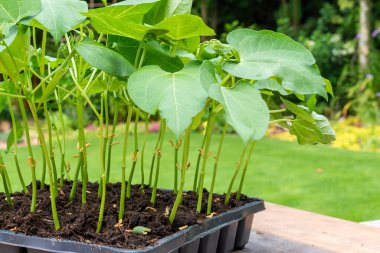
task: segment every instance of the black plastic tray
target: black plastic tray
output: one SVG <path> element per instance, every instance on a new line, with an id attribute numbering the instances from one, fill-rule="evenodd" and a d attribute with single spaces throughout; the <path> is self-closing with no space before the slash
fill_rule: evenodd
<path id="1" fill-rule="evenodd" d="M 254 214 L 265 209 L 263 200 L 256 200 L 253 202 L 249 203 L 207 220 L 206 222 L 200 225 L 195 225 L 166 237 L 159 240 L 155 245 L 139 250 L 134 250 L 108 247 L 66 240 L 61 240 L 16 234 L 9 231 L 0 230 L 0 253 L 91 253 L 174 253 L 225 253 L 230 252 L 236 249 L 242 249 L 248 243 Z"/>

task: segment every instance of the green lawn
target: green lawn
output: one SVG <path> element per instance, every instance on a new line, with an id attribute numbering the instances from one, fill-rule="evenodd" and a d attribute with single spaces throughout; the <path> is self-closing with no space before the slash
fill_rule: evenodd
<path id="1" fill-rule="evenodd" d="M 300 146 L 296 143 L 267 139 L 258 142 L 247 176 L 244 192 L 251 196 L 258 196 L 268 201 L 332 216 L 355 221 L 361 221 L 375 219 L 380 219 L 380 155 L 372 153 L 361 153 L 335 149 L 325 146 Z M 229 180 L 233 172 L 235 163 L 242 149 L 242 143 L 238 137 L 230 135 L 226 137 L 216 188 L 217 192 L 224 193 L 227 189 Z M 173 181 L 173 150 L 168 140 L 172 137 L 168 136 L 164 145 L 159 187 L 166 188 L 172 187 Z M 90 180 L 97 180 L 99 176 L 99 151 L 95 134 L 90 134 L 86 137 L 91 144 L 89 152 L 89 158 Z M 201 134 L 194 134 L 192 140 L 191 167 L 187 174 L 187 189 L 192 184 L 197 153 L 202 138 Z M 114 150 L 112 174 L 112 180 L 117 181 L 120 177 L 121 154 L 122 146 L 118 145 Z M 5 156 L 9 171 L 15 189 L 20 188 L 14 167 L 12 155 Z M 151 155 L 157 136 L 153 134 L 148 141 L 147 148 L 146 173 L 150 164 Z M 23 148 L 19 150 L 20 161 L 26 171 L 26 180 L 30 181 L 30 173 L 26 165 L 27 150 Z M 67 151 L 73 168 L 76 162 L 73 157 L 76 147 L 76 141 L 72 140 L 68 142 Z M 216 151 L 219 135 L 213 138 L 212 150 Z M 138 170 L 133 181 L 138 183 L 140 179 L 140 173 Z M 37 157 L 40 162 L 40 149 L 36 148 Z M 206 186 L 210 185 L 210 177 L 207 177 Z M 38 168 L 38 174 L 41 174 L 41 161 Z M 133 149 L 129 148 L 128 158 Z M 210 174 L 211 163 L 207 170 Z"/>

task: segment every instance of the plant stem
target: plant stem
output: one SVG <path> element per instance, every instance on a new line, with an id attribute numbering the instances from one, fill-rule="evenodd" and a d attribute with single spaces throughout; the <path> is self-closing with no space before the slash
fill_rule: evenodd
<path id="1" fill-rule="evenodd" d="M 237 166 L 234 173 L 232 178 L 231 179 L 228 190 L 226 196 L 224 205 L 228 205 L 231 195 L 232 188 L 235 180 L 239 172 L 240 168 L 245 156 L 247 149 L 249 145 L 250 144 L 246 144 L 241 155 L 241 157 L 239 161 L 237 162 Z"/>
<path id="2" fill-rule="evenodd" d="M 38 120 L 38 117 L 36 109 L 34 103 L 30 101 L 28 101 L 29 106 L 34 120 L 36 124 L 37 129 L 43 152 L 44 153 L 47 166 L 50 184 L 51 205 L 55 229 L 59 231 L 60 227 L 56 205 L 56 200 L 55 196 L 54 187 L 52 187 L 54 184 L 52 172 L 52 166 L 49 159 L 48 149 L 46 145 L 45 138 L 44 136 Z"/>
<path id="3" fill-rule="evenodd" d="M 199 169 L 201 159 L 202 155 L 202 151 L 205 145 L 206 139 L 206 134 L 203 138 L 202 144 L 200 149 L 199 150 L 197 160 L 195 174 L 193 184 L 193 191 L 196 192 L 197 190 L 198 179 Z"/>
<path id="4" fill-rule="evenodd" d="M 176 197 L 176 199 L 170 214 L 169 219 L 169 223 L 172 224 L 175 218 L 177 210 L 182 200 L 186 174 L 188 167 L 189 148 L 190 146 L 190 138 L 192 130 L 192 126 L 190 125 L 187 129 L 185 135 L 183 151 L 182 164 L 181 169 L 180 167 L 181 173 L 181 179 L 179 191 Z"/>
<path id="5" fill-rule="evenodd" d="M 1 152 L 0 155 L 0 173 L 2 178 L 3 184 L 3 186 L 5 193 L 8 204 L 10 208 L 13 208 L 14 206 L 13 200 L 12 200 L 10 191 L 9 190 L 7 180 L 5 175 L 6 173 L 6 169 Z"/>
<path id="6" fill-rule="evenodd" d="M 81 170 L 81 169 L 83 162 L 83 155 L 81 151 L 79 154 L 79 157 L 75 172 L 72 186 L 69 197 L 69 202 L 72 202 L 74 200 L 77 187 L 77 185 L 79 173 Z"/>
<path id="7" fill-rule="evenodd" d="M 41 143 L 41 149 L 43 160 L 42 173 L 41 180 L 41 184 L 40 188 L 41 190 L 45 188 L 45 184 L 46 172 L 46 167 L 47 167 L 45 154 Z M 39 140 L 40 142 L 42 141 L 40 140 Z"/>
<path id="8" fill-rule="evenodd" d="M 34 159 L 32 146 L 31 143 L 30 134 L 28 124 L 27 116 L 25 111 L 25 107 L 23 102 L 22 99 L 18 99 L 18 101 L 23 120 L 23 124 L 24 126 L 27 144 L 28 151 L 29 155 L 28 160 L 28 165 L 29 165 L 31 169 L 32 179 L 32 200 L 30 212 L 34 213 L 36 209 L 37 188 L 37 182 L 35 169 L 36 165 L 36 163 Z"/>
<path id="9" fill-rule="evenodd" d="M 157 155 L 157 160 L 155 178 L 154 183 L 152 191 L 151 200 L 151 204 L 154 206 L 156 202 L 157 188 L 159 176 L 160 162 L 162 155 L 162 147 L 165 134 L 166 127 L 166 123 L 165 120 L 161 120 L 161 137 L 159 143 L 159 145 L 156 151 Z"/>
<path id="10" fill-rule="evenodd" d="M 216 157 L 215 158 L 214 169 L 212 179 L 208 200 L 207 211 L 207 215 L 209 215 L 211 213 L 214 187 L 217 174 L 219 160 L 223 144 L 226 133 L 228 129 L 228 125 L 229 124 L 225 123 L 219 145 Z"/>
<path id="11" fill-rule="evenodd" d="M 63 116 L 62 103 L 63 102 L 58 99 L 58 96 L 56 92 L 56 96 L 58 103 L 58 109 L 61 127 L 61 129 L 62 141 L 60 146 L 61 156 L 61 168 L 60 173 L 61 171 L 60 182 L 60 188 L 62 188 L 66 169 L 65 153 L 66 141 L 66 136 L 65 125 Z M 57 139 L 59 143 L 59 136 L 57 133 Z"/>
<path id="12" fill-rule="evenodd" d="M 162 128 L 160 127 L 159 133 L 156 145 L 155 146 L 155 147 L 152 159 L 150 171 L 149 181 L 149 185 L 151 188 L 152 184 L 153 173 L 155 162 L 156 156 L 156 154 L 157 156 L 156 151 L 158 148 L 162 134 L 163 134 L 162 132 Z"/>
<path id="13" fill-rule="evenodd" d="M 177 194 L 178 192 L 178 153 L 180 145 L 180 141 L 176 141 L 176 142 L 174 146 L 174 193 Z"/>
<path id="14" fill-rule="evenodd" d="M 84 103 L 83 99 L 79 94 L 77 100 L 78 132 L 79 130 L 78 136 L 79 150 L 80 154 L 82 157 L 81 172 L 82 170 L 82 204 L 84 205 L 87 201 L 87 185 L 88 179 L 87 162 L 87 158 L 86 143 L 84 131 Z"/>
<path id="15" fill-rule="evenodd" d="M 12 123 L 13 133 L 13 137 L 14 141 L 13 144 L 14 150 L 13 148 L 14 154 L 14 158 L 17 171 L 19 180 L 25 193 L 28 193 L 28 189 L 26 188 L 25 184 L 20 168 L 17 154 L 18 148 L 18 142 L 17 144 L 18 139 L 17 132 L 18 132 L 16 122 L 15 116 L 12 104 L 10 97 L 8 97 L 7 100 L 8 105 Z"/>
<path id="16" fill-rule="evenodd" d="M 101 175 L 102 189 L 101 202 L 99 216 L 97 228 L 96 233 L 98 233 L 101 231 L 105 206 L 106 194 L 106 185 L 105 168 L 105 164 L 103 155 L 104 149 L 104 132 L 103 119 L 104 111 L 103 113 L 104 101 L 104 95 L 101 100 L 101 106 L 102 110 L 99 118 L 100 134 L 100 149 L 101 169 Z"/>
<path id="17" fill-rule="evenodd" d="M 144 195 L 144 186 L 145 188 L 144 182 L 145 178 L 144 167 L 145 149 L 148 135 L 148 129 L 149 119 L 147 116 L 145 119 L 145 130 L 143 143 L 141 153 L 141 159 L 140 157 L 141 163 L 141 191 Z"/>
<path id="18" fill-rule="evenodd" d="M 135 147 L 134 151 L 131 156 L 133 161 L 131 170 L 129 176 L 127 188 L 127 199 L 130 199 L 131 197 L 131 191 L 132 181 L 134 173 L 138 158 L 138 130 L 139 114 L 140 114 L 139 110 L 136 110 L 135 120 L 134 125 L 134 141 Z"/>
<path id="19" fill-rule="evenodd" d="M 126 183 L 126 167 L 127 151 L 128 143 L 129 131 L 133 110 L 133 108 L 130 104 L 128 107 L 128 115 L 126 124 L 125 128 L 124 139 L 122 158 L 122 174 L 121 191 L 120 200 L 119 213 L 118 220 L 122 220 L 124 216 L 125 204 Z"/>
<path id="20" fill-rule="evenodd" d="M 210 114 L 208 122 L 206 129 L 206 134 L 205 132 L 206 137 L 205 146 L 203 151 L 203 160 L 202 167 L 200 173 L 198 188 L 198 199 L 196 212 L 200 213 L 202 208 L 203 192 L 203 188 L 205 175 L 205 171 L 209 154 L 209 149 L 211 141 L 212 133 L 215 119 L 215 115 L 211 111 Z"/>
<path id="21" fill-rule="evenodd" d="M 113 122 L 111 133 L 110 137 L 109 135 L 108 150 L 107 168 L 106 175 L 106 183 L 109 183 L 110 174 L 111 166 L 111 160 L 112 148 L 114 144 L 113 141 L 115 135 L 116 127 L 118 119 L 119 106 L 119 102 L 118 99 L 116 99 L 115 104 L 115 108 Z"/>
<path id="22" fill-rule="evenodd" d="M 254 142 L 256 141 L 252 142 L 251 147 L 249 151 L 248 155 L 243 171 L 241 179 L 237 193 L 236 198 L 238 200 L 240 200 L 242 189 L 244 182 L 245 177 L 248 166 L 253 152 L 256 142 Z"/>

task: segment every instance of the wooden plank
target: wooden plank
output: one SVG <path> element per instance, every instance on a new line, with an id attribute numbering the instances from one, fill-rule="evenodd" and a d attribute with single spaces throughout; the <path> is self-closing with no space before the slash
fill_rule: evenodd
<path id="1" fill-rule="evenodd" d="M 246 250 L 241 252 L 253 252 L 257 253 L 266 252 L 315 252 L 327 252 L 362 253 L 380 253 L 380 228 L 371 227 L 362 224 L 325 216 L 309 212 L 286 207 L 269 203 L 266 203 L 266 210 L 255 215 L 253 226 L 253 236 Z M 266 251 L 263 248 L 255 250 L 255 242 L 254 235 L 255 231 L 260 235 L 266 235 L 265 239 L 273 242 L 277 241 L 277 246 L 284 242 L 290 242 L 292 246 L 297 245 L 301 247 L 296 250 L 283 251 L 279 248 L 274 247 L 271 251 Z M 308 250 L 301 251 L 303 245 Z M 259 246 L 263 239 L 256 244 Z M 271 243 L 267 243 L 267 247 L 270 247 Z"/>

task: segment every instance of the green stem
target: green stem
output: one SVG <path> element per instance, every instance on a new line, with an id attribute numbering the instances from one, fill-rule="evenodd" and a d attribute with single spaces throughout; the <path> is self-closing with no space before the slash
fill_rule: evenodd
<path id="1" fill-rule="evenodd" d="M 234 173 L 232 178 L 231 179 L 226 196 L 224 205 L 228 205 L 231 195 L 232 188 L 235 180 L 239 172 L 240 168 L 245 156 L 247 149 L 247 148 L 249 145 L 248 143 L 244 148 L 243 152 L 242 152 L 240 160 L 237 162 L 237 166 Z"/>
<path id="2" fill-rule="evenodd" d="M 37 189 L 37 182 L 35 169 L 36 165 L 36 163 L 34 159 L 32 146 L 31 143 L 30 134 L 29 130 L 27 117 L 24 104 L 22 100 L 23 99 L 18 99 L 18 101 L 21 113 L 23 120 L 23 126 L 25 130 L 27 145 L 29 155 L 28 160 L 28 165 L 30 166 L 32 175 L 32 200 L 30 212 L 34 213 L 36 209 Z"/>
<path id="3" fill-rule="evenodd" d="M 50 184 L 51 205 L 55 229 L 59 231 L 60 227 L 56 205 L 56 200 L 55 196 L 54 187 L 51 187 L 55 184 L 54 183 L 52 172 L 52 166 L 49 159 L 49 154 L 48 150 L 43 133 L 42 129 L 38 120 L 38 117 L 36 109 L 34 104 L 30 101 L 28 101 L 29 106 L 38 131 L 39 139 L 40 139 L 43 151 L 47 165 Z"/>
<path id="4" fill-rule="evenodd" d="M 137 109 L 136 112 L 134 126 L 134 140 L 135 148 L 133 153 L 132 154 L 132 161 L 133 161 L 131 170 L 129 176 L 127 188 L 127 199 L 130 199 L 131 197 L 131 193 L 132 181 L 135 169 L 138 159 L 138 129 L 139 115 L 140 113 Z"/>
<path id="5" fill-rule="evenodd" d="M 77 185 L 79 173 L 81 170 L 81 169 L 83 162 L 83 155 L 81 151 L 79 154 L 79 157 L 75 172 L 72 186 L 69 197 L 69 202 L 72 202 L 74 200 L 77 187 Z"/>
<path id="6" fill-rule="evenodd" d="M 140 157 L 141 163 L 141 190 L 143 194 L 144 192 L 144 187 L 145 187 L 144 183 L 145 179 L 144 166 L 145 150 L 148 134 L 148 129 L 149 119 L 147 116 L 145 119 L 145 130 L 143 144 L 141 152 L 141 159 Z"/>
<path id="7" fill-rule="evenodd" d="M 193 184 L 193 191 L 196 192 L 197 190 L 198 179 L 199 169 L 201 159 L 202 155 L 202 151 L 205 145 L 206 139 L 206 134 L 203 138 L 202 144 L 198 154 L 196 166 L 194 179 Z"/>
<path id="8" fill-rule="evenodd" d="M 126 124 L 125 128 L 124 139 L 123 147 L 122 160 L 122 174 L 121 191 L 120 200 L 119 213 L 118 220 L 122 220 L 124 216 L 125 204 L 126 183 L 126 167 L 127 151 L 128 143 L 129 131 L 133 110 L 133 108 L 130 104 L 128 107 L 128 115 Z"/>
<path id="9" fill-rule="evenodd" d="M 150 188 L 152 185 L 152 181 L 154 168 L 156 156 L 157 155 L 156 152 L 158 148 L 160 141 L 162 133 L 163 135 L 162 130 L 162 128 L 160 128 L 158 137 L 157 142 L 155 146 L 154 152 L 153 154 L 150 170 L 149 180 L 149 184 Z"/>
<path id="10" fill-rule="evenodd" d="M 203 192 L 203 187 L 204 183 L 205 173 L 207 162 L 209 155 L 209 149 L 211 141 L 213 128 L 215 119 L 215 116 L 211 111 L 210 114 L 208 122 L 206 129 L 206 134 L 205 132 L 206 137 L 205 146 L 203 151 L 203 160 L 202 167 L 200 173 L 198 188 L 198 199 L 196 212 L 200 213 L 202 208 Z"/>
<path id="11" fill-rule="evenodd" d="M 154 184 L 153 186 L 151 198 L 151 204 L 154 206 L 156 202 L 157 188 L 159 176 L 160 163 L 162 155 L 162 149 L 164 137 L 165 136 L 166 124 L 165 120 L 161 120 L 161 127 L 160 125 L 161 131 L 161 140 L 160 138 L 158 149 L 156 150 L 157 156 L 157 160 L 155 176 Z"/>
<path id="12" fill-rule="evenodd" d="M 53 184 L 50 184 L 50 187 L 53 187 L 54 191 L 54 197 L 57 197 L 58 195 L 58 190 L 57 173 L 55 159 L 54 149 L 53 144 L 52 129 L 51 120 L 48 111 L 46 102 L 44 102 L 44 114 L 46 119 L 48 131 L 48 135 L 49 151 L 51 165 L 53 176 Z"/>
<path id="13" fill-rule="evenodd" d="M 87 185 L 88 179 L 87 162 L 87 158 L 86 143 L 84 129 L 84 103 L 83 99 L 79 96 L 78 95 L 77 103 L 78 125 L 78 129 L 79 133 L 78 134 L 79 150 L 82 157 L 82 166 L 81 164 L 82 172 L 82 205 L 86 204 L 87 200 Z"/>
<path id="14" fill-rule="evenodd" d="M 178 154 L 180 143 L 179 141 L 176 141 L 174 148 L 174 193 L 177 194 L 178 190 Z"/>
<path id="15" fill-rule="evenodd" d="M 182 164 L 181 169 L 180 167 L 181 173 L 181 179 L 179 191 L 176 197 L 176 199 L 170 214 L 169 219 L 169 223 L 172 224 L 175 218 L 177 210 L 182 200 L 183 195 L 183 191 L 185 182 L 186 172 L 188 168 L 188 158 L 189 156 L 190 138 L 192 130 L 192 126 L 190 125 L 187 129 L 185 135 L 183 151 Z"/>
<path id="16" fill-rule="evenodd" d="M 243 172 L 239 186 L 236 197 L 237 200 L 240 200 L 242 189 L 248 166 L 253 152 L 256 142 L 252 142 L 251 148 L 250 148 L 246 162 L 244 167 Z"/>
<path id="17" fill-rule="evenodd" d="M 207 215 L 209 215 L 211 213 L 214 187 L 217 174 L 219 160 L 223 144 L 226 133 L 228 129 L 228 125 L 226 122 L 225 124 L 222 135 L 220 140 L 218 149 L 217 154 L 215 158 L 214 168 L 210 190 L 208 200 L 207 211 Z"/>
<path id="18" fill-rule="evenodd" d="M 110 182 L 109 181 L 111 168 L 111 157 L 113 144 L 113 140 L 115 135 L 116 127 L 118 119 L 119 105 L 118 99 L 116 99 L 115 104 L 115 108 L 113 122 L 111 133 L 110 137 L 109 135 L 108 150 L 107 168 L 106 177 L 106 183 Z"/>
<path id="19" fill-rule="evenodd" d="M 17 132 L 18 132 L 16 122 L 15 116 L 12 104 L 10 97 L 8 97 L 7 100 L 8 105 L 10 114 L 11 116 L 13 132 L 13 137 L 14 141 L 13 145 L 14 149 L 14 158 L 17 171 L 19 180 L 25 193 L 28 193 L 28 189 L 26 188 L 25 184 L 20 168 L 17 155 L 18 147 L 18 142 L 17 144 L 18 139 Z"/>
<path id="20" fill-rule="evenodd" d="M 41 183 L 40 188 L 41 190 L 45 188 L 45 184 L 46 172 L 46 167 L 47 167 L 45 154 L 43 148 L 41 144 L 41 150 L 43 158 L 42 174 L 41 179 Z M 41 143 L 41 140 L 40 141 Z"/>
<path id="21" fill-rule="evenodd" d="M 5 175 L 6 169 L 1 153 L 0 154 L 0 173 L 2 178 L 4 191 L 5 191 L 7 201 L 10 208 L 13 208 L 14 206 L 13 201 L 11 197 L 11 194 L 9 190 L 7 180 Z"/>
<path id="22" fill-rule="evenodd" d="M 103 156 L 104 144 L 104 137 L 103 114 L 104 116 L 103 109 L 102 111 L 99 118 L 100 134 L 100 148 L 101 166 L 102 192 L 100 208 L 98 223 L 96 233 L 99 233 L 101 230 L 103 222 L 104 211 L 105 207 L 106 193 L 106 185 L 105 168 L 105 164 Z M 101 100 L 101 108 L 103 108 L 104 104 L 104 95 Z"/>

